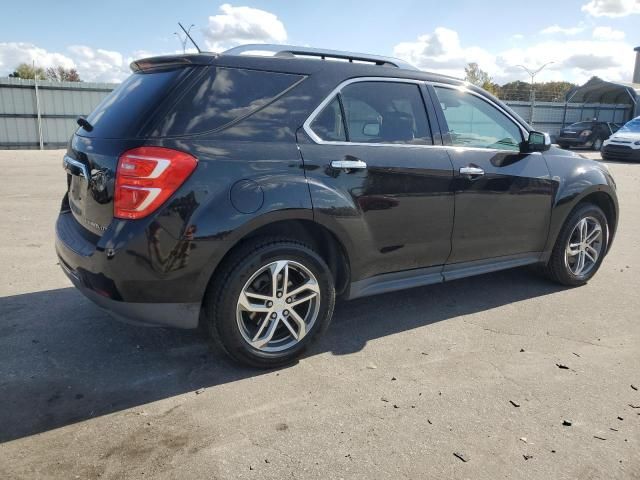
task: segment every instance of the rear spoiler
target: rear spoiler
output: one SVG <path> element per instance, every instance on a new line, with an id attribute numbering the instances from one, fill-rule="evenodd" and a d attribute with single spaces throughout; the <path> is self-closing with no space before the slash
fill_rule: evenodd
<path id="1" fill-rule="evenodd" d="M 130 67 L 131 71 L 135 73 L 169 69 L 198 65 L 210 65 L 219 55 L 210 52 L 209 54 L 175 55 L 170 55 L 151 57 L 138 60 L 131 62 Z"/>

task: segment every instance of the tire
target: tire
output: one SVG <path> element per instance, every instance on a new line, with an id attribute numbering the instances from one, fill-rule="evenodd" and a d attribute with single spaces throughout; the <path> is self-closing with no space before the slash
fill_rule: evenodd
<path id="1" fill-rule="evenodd" d="M 222 265 L 209 288 L 204 303 L 205 320 L 212 338 L 235 361 L 257 368 L 273 368 L 289 364 L 299 357 L 304 351 L 330 324 L 335 302 L 335 290 L 332 274 L 323 259 L 309 246 L 299 242 L 282 238 L 260 238 L 248 242 L 233 253 Z M 284 288 L 285 274 L 288 279 L 288 291 L 297 290 L 301 292 L 288 297 Z M 277 295 L 273 295 L 273 271 L 277 271 Z M 292 299 L 292 306 L 286 303 Z"/>
<path id="2" fill-rule="evenodd" d="M 561 149 L 570 150 L 570 146 L 566 144 L 559 144 L 559 146 Z"/>
<path id="3" fill-rule="evenodd" d="M 586 284 L 597 272 L 607 251 L 609 235 L 609 230 L 606 217 L 601 209 L 592 203 L 581 203 L 573 210 L 565 222 L 558 236 L 548 263 L 544 268 L 544 273 L 552 280 L 565 286 L 578 286 Z M 587 241 L 591 235 L 595 235 L 591 244 L 592 250 L 585 249 L 586 243 L 581 241 L 581 233 L 580 226 L 586 224 Z M 581 254 L 584 259 L 582 271 L 579 263 Z M 594 233 L 597 229 L 596 224 L 600 229 L 599 235 Z M 593 263 L 594 250 L 597 254 Z"/>
<path id="4" fill-rule="evenodd" d="M 592 148 L 595 151 L 601 151 L 603 144 L 603 140 L 600 138 L 596 138 L 594 141 Z"/>

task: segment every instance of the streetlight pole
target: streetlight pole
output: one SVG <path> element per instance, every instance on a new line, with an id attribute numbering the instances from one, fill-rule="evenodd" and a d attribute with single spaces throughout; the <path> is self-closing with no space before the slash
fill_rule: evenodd
<path id="1" fill-rule="evenodd" d="M 534 80 L 536 75 L 549 65 L 556 62 L 551 61 L 546 63 L 537 69 L 536 70 L 532 70 L 522 65 L 515 65 L 525 70 L 529 74 L 531 78 L 530 99 L 530 114 L 529 123 L 533 128 L 533 118 L 535 106 L 535 93 Z"/>
<path id="2" fill-rule="evenodd" d="M 183 54 L 186 53 L 186 45 L 188 38 L 188 36 L 191 30 L 196 25 L 192 24 L 191 24 L 185 32 L 186 34 L 183 38 L 178 32 L 174 32 L 174 34 L 179 40 L 182 45 L 183 50 Z"/>

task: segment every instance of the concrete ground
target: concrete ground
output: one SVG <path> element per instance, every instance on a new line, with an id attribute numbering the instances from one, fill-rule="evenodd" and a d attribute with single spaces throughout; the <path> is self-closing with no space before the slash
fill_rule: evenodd
<path id="1" fill-rule="evenodd" d="M 115 322 L 73 289 L 57 265 L 53 246 L 54 222 L 65 185 L 60 151 L 38 152 L 0 152 L 0 379 L 0 479 L 43 478 L 317 479 L 432 478 L 640 479 L 640 369 L 640 164 L 609 164 L 619 186 L 622 219 L 613 249 L 596 277 L 585 288 L 563 289 L 520 269 L 339 304 L 329 333 L 294 367 L 266 372 L 237 367 L 194 332 L 141 328 Z"/>

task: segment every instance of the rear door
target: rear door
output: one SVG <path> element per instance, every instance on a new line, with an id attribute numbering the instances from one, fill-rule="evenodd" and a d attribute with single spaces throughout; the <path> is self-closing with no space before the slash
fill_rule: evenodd
<path id="1" fill-rule="evenodd" d="M 522 257 L 524 263 L 543 251 L 548 231 L 555 183 L 551 179 L 544 157 L 539 153 L 520 153 L 520 144 L 524 139 L 525 130 L 500 107 L 478 93 L 445 85 L 435 85 L 434 91 L 445 144 L 451 146 L 448 150 L 453 164 L 455 180 L 455 219 L 452 240 L 452 253 L 447 263 L 452 264 L 510 256 Z"/>
<path id="2" fill-rule="evenodd" d="M 316 220 L 343 234 L 352 244 L 351 266 L 354 281 L 378 274 L 416 268 L 443 265 L 450 252 L 450 240 L 453 222 L 452 165 L 445 149 L 434 147 L 423 96 L 426 91 L 420 82 L 371 78 L 347 81 L 322 103 L 297 134 L 310 187 Z"/>

